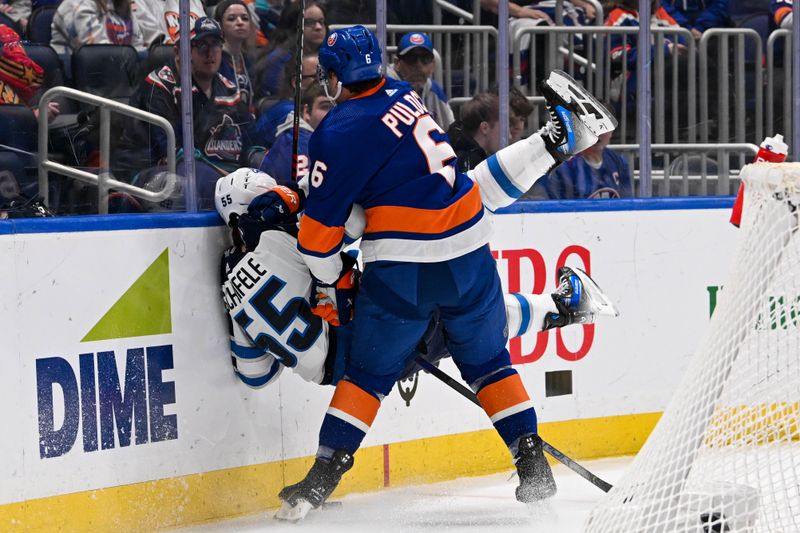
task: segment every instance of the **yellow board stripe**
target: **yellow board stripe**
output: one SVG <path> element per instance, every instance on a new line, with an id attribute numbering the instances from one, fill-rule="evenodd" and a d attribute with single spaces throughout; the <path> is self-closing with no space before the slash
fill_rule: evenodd
<path id="1" fill-rule="evenodd" d="M 0 506 L 0 521 L 3 531 L 116 532 L 147 532 L 262 512 L 279 506 L 277 494 L 287 481 L 293 482 L 302 478 L 310 467 L 312 457 L 289 460 L 235 468 L 32 500 Z M 467 476 L 476 476 L 512 469 L 512 464 L 507 449 L 493 429 L 389 444 L 390 478 L 393 485 L 437 482 Z M 575 459 L 636 454 L 660 417 L 660 412 L 539 424 L 541 436 L 554 446 Z M 354 468 L 343 480 L 335 495 L 378 490 L 384 486 L 384 446 L 375 446 L 358 451 Z"/>

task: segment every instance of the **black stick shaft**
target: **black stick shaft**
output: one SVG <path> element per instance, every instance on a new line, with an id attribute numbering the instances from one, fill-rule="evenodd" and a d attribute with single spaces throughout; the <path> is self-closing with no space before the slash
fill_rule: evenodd
<path id="1" fill-rule="evenodd" d="M 295 77 L 294 109 L 293 126 L 292 153 L 292 171 L 291 173 L 292 181 L 296 182 L 299 177 L 299 147 L 300 119 L 302 100 L 302 74 L 304 19 L 305 0 L 300 0 L 300 4 L 296 26 L 297 35 L 296 50 Z"/>
<path id="2" fill-rule="evenodd" d="M 543 440 L 543 447 L 544 451 L 585 479 L 605 492 L 608 492 L 612 487 L 612 485 L 603 480 L 572 459 Z M 475 394 L 468 388 L 437 367 L 422 358 L 418 356 L 415 360 L 422 368 L 433 375 L 476 405 L 481 406 L 481 405 Z"/>

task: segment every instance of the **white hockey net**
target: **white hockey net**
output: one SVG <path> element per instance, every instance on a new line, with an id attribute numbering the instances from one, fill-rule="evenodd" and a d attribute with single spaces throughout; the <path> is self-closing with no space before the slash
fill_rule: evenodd
<path id="1" fill-rule="evenodd" d="M 749 164 L 743 171 L 746 191 L 739 247 L 730 279 L 721 291 L 708 331 L 661 420 L 621 480 L 593 510 L 586 524 L 587 532 L 800 532 L 800 260 L 797 207 L 800 203 L 800 164 Z"/>

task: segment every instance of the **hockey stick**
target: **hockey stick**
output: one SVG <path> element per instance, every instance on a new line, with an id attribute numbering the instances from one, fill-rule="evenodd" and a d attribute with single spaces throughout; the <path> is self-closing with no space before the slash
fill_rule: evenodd
<path id="1" fill-rule="evenodd" d="M 608 492 L 612 487 L 612 485 L 603 480 L 548 443 L 542 440 L 544 451 L 585 479 L 605 492 Z M 448 374 L 419 356 L 417 356 L 415 360 L 422 368 L 475 404 L 482 407 L 479 401 L 474 393 L 464 385 L 457 381 Z"/>
<path id="2" fill-rule="evenodd" d="M 294 106 L 292 148 L 292 167 L 291 176 L 293 182 L 297 182 L 299 171 L 299 146 L 300 124 L 300 117 L 302 101 L 302 85 L 303 77 L 302 73 L 303 53 L 303 44 L 304 20 L 305 0 L 300 0 L 296 27 L 297 37 L 297 44 L 295 70 L 295 79 L 296 83 L 294 95 Z"/>

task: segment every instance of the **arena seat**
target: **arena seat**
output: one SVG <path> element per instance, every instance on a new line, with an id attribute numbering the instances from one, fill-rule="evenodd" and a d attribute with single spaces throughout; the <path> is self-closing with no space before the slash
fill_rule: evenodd
<path id="1" fill-rule="evenodd" d="M 35 193 L 37 188 L 36 179 L 36 174 L 38 162 L 37 154 L 38 144 L 38 127 L 36 118 L 29 106 L 16 104 L 0 105 L 0 151 L 3 155 L 0 159 L 0 169 L 6 169 L 11 170 L 24 193 L 28 194 Z"/>
<path id="2" fill-rule="evenodd" d="M 18 23 L 12 19 L 7 15 L 3 13 L 0 13 L 0 23 L 9 27 L 19 34 L 22 34 Z"/>
<path id="3" fill-rule="evenodd" d="M 144 58 L 140 62 L 136 79 L 136 83 L 142 83 L 149 73 L 166 65 L 168 65 L 175 70 L 175 63 L 174 59 L 175 49 L 173 45 L 161 44 L 152 46 L 147 52 Z"/>
<path id="4" fill-rule="evenodd" d="M 38 147 L 37 142 L 37 137 L 38 127 L 36 118 L 32 110 L 27 105 L 14 104 L 0 105 L 0 144 L 28 152 L 33 154 L 31 157 L 35 159 L 35 153 Z M 5 149 L 2 145 L 0 150 Z"/>
<path id="5" fill-rule="evenodd" d="M 51 40 L 51 32 L 52 22 L 58 5 L 47 5 L 35 9 L 31 14 L 27 29 L 27 36 L 28 40 L 34 43 L 49 44 Z"/>
<path id="6" fill-rule="evenodd" d="M 0 204 L 15 199 L 21 193 L 28 195 L 32 192 L 36 192 L 35 187 L 31 188 L 30 185 L 36 185 L 35 180 L 31 180 L 26 173 L 24 165 L 21 158 L 18 154 L 0 149 Z"/>
<path id="7" fill-rule="evenodd" d="M 127 104 L 135 88 L 138 59 L 138 53 L 132 46 L 122 45 L 94 44 L 81 46 L 73 53 L 71 62 L 73 87 L 78 90 L 112 99 Z"/>

